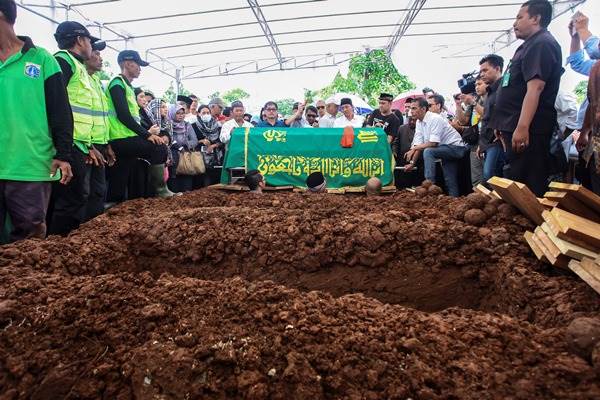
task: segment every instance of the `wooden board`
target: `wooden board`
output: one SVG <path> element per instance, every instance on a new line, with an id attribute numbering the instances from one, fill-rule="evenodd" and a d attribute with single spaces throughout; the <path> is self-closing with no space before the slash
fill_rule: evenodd
<path id="1" fill-rule="evenodd" d="M 574 192 L 548 192 L 543 196 L 547 199 L 557 202 L 561 208 L 565 209 L 565 210 L 580 216 L 584 218 L 589 219 L 595 222 L 600 222 L 600 214 L 598 214 L 576 198 L 575 197 Z"/>
<path id="2" fill-rule="evenodd" d="M 570 259 L 565 256 L 561 256 L 557 258 L 553 257 L 551 252 L 546 246 L 539 238 L 536 234 L 531 236 L 531 240 L 537 245 L 544 255 L 548 263 L 556 267 L 561 268 L 567 268 L 567 265 Z"/>
<path id="3" fill-rule="evenodd" d="M 538 198 L 538 200 L 546 210 L 550 210 L 553 208 L 558 206 L 559 204 L 558 202 L 550 200 L 551 199 L 545 198 Z"/>
<path id="4" fill-rule="evenodd" d="M 491 196 L 498 199 L 502 200 L 502 198 L 499 194 L 499 193 L 494 190 L 492 191 L 491 192 Z"/>
<path id="5" fill-rule="evenodd" d="M 542 242 L 544 246 L 548 251 L 552 259 L 558 259 L 562 255 L 563 255 L 561 251 L 558 247 L 548 236 L 540 226 L 537 226 L 534 232 L 535 236 Z"/>
<path id="6" fill-rule="evenodd" d="M 214 189 L 230 191 L 248 191 L 250 190 L 247 186 L 233 185 L 216 184 L 214 185 L 208 186 L 209 189 Z"/>
<path id="7" fill-rule="evenodd" d="M 486 196 L 491 197 L 491 192 L 488 188 L 481 184 L 476 185 L 478 186 L 473 187 L 473 190 L 474 192 L 482 194 Z"/>
<path id="8" fill-rule="evenodd" d="M 540 227 L 548 237 L 560 251 L 563 254 L 568 257 L 576 259 L 581 260 L 585 257 L 591 258 L 595 259 L 596 257 L 600 256 L 599 254 L 573 243 L 558 238 L 552 230 L 547 222 L 544 222 Z"/>
<path id="9" fill-rule="evenodd" d="M 600 224 L 594 222 L 558 208 L 554 208 L 550 212 L 558 222 L 560 230 L 557 236 L 562 239 L 574 242 L 588 249 L 596 252 L 600 252 Z"/>
<path id="10" fill-rule="evenodd" d="M 291 191 L 295 188 L 292 186 L 267 186 L 262 190 L 265 191 Z"/>
<path id="11" fill-rule="evenodd" d="M 549 262 L 548 261 L 543 252 L 541 248 L 534 242 L 533 237 L 534 233 L 529 231 L 524 232 L 524 237 L 526 241 L 534 253 L 537 259 L 545 262 Z"/>
<path id="12" fill-rule="evenodd" d="M 599 294 L 600 294 L 600 266 L 591 259 L 584 258 L 581 262 L 573 260 L 568 264 L 568 267 Z"/>
<path id="13" fill-rule="evenodd" d="M 596 211 L 596 212 L 600 213 L 600 196 L 580 185 L 569 184 L 557 182 L 551 182 L 549 186 L 553 191 L 566 191 L 571 193 L 581 202 L 591 209 Z"/>
<path id="14" fill-rule="evenodd" d="M 505 178 L 493 177 L 488 182 L 500 195 L 503 200 L 511 204 L 520 210 L 528 218 L 537 225 L 539 225 L 543 222 L 542 213 L 544 211 L 544 207 L 539 202 L 536 197 L 529 189 L 526 185 Z"/>

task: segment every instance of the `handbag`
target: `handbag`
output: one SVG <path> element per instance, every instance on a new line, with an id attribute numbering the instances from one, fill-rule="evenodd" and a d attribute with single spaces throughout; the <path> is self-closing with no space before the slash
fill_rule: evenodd
<path id="1" fill-rule="evenodd" d="M 176 173 L 178 175 L 200 175 L 205 173 L 206 169 L 203 157 L 201 153 L 197 151 L 186 151 L 184 150 L 179 152 L 179 162 L 177 166 Z"/>

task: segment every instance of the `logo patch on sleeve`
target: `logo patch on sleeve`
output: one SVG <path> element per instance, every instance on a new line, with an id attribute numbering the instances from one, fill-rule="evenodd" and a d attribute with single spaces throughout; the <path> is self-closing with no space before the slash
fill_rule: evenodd
<path id="1" fill-rule="evenodd" d="M 28 62 L 29 63 L 26 63 L 24 72 L 26 76 L 35 79 L 39 78 L 41 73 L 41 69 L 40 65 Z"/>

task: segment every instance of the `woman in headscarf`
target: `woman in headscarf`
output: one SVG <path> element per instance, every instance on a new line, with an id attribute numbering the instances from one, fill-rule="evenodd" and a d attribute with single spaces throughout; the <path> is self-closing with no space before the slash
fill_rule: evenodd
<path id="1" fill-rule="evenodd" d="M 600 195 L 600 62 L 597 62 L 591 70 L 588 85 L 588 95 L 589 105 L 586 112 L 583 127 L 577 143 L 577 149 L 583 152 L 583 159 L 585 160 L 590 176 L 592 189 L 595 193 Z"/>
<path id="2" fill-rule="evenodd" d="M 179 156 L 182 151 L 193 151 L 198 145 L 198 140 L 193 128 L 189 123 L 185 121 L 185 107 L 181 105 L 170 105 L 168 112 L 168 116 L 172 126 L 171 149 L 175 159 L 179 162 Z M 173 174 L 170 173 L 168 184 L 172 191 L 177 192 L 183 192 L 193 190 L 193 176 L 176 174 L 177 164 L 174 163 Z"/>
<path id="3" fill-rule="evenodd" d="M 140 123 L 141 126 L 148 130 L 153 125 L 150 117 L 147 111 L 148 102 L 144 90 L 140 88 L 134 88 L 134 91 L 139 109 Z"/>
<path id="4" fill-rule="evenodd" d="M 220 134 L 221 126 L 217 120 L 212 117 L 209 107 L 206 105 L 201 105 L 198 109 L 198 122 L 193 124 L 193 128 L 196 134 L 204 160 L 206 168 L 206 172 L 203 176 L 202 186 L 206 187 L 220 182 L 221 168 L 215 168 L 223 166 L 224 150 L 224 145 L 220 140 Z"/>

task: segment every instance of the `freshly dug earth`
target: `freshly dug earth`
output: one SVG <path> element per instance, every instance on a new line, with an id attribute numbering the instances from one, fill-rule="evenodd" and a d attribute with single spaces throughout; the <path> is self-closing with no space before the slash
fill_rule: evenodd
<path id="1" fill-rule="evenodd" d="M 431 193 L 421 197 L 408 193 L 385 197 L 283 194 L 250 195 L 200 191 L 170 200 L 142 200 L 126 203 L 87 224 L 67 238 L 54 237 L 44 241 L 31 240 L 0 248 L 0 399 L 35 398 L 175 399 L 186 398 L 310 398 L 391 399 L 600 398 L 600 366 L 594 349 L 580 346 L 597 342 L 572 338 L 573 325 L 595 326 L 600 319 L 600 297 L 575 276 L 536 262 L 521 236 L 532 225 L 522 216 L 500 211 L 473 226 L 463 221 L 465 211 L 486 206 L 476 199 L 457 200 Z"/>

